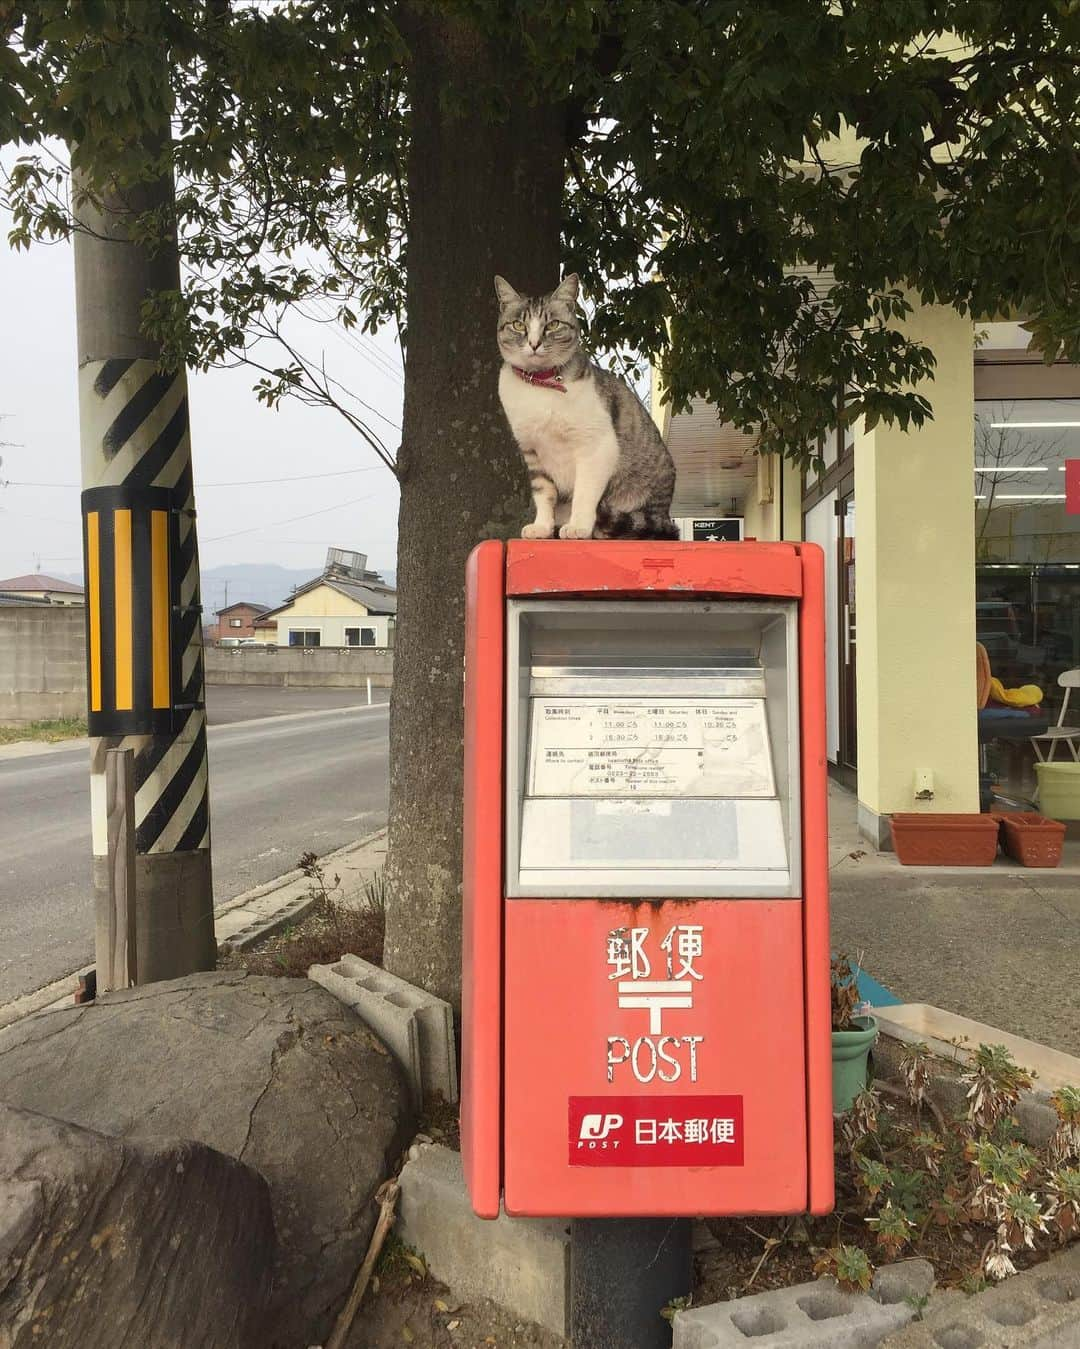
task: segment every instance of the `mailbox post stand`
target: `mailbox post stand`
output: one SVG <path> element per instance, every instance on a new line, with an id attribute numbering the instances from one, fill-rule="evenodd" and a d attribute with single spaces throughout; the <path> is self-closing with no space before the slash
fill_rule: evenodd
<path id="1" fill-rule="evenodd" d="M 692 1271 L 691 1222 L 684 1218 L 578 1218 L 571 1222 L 571 1343 L 575 1349 L 670 1349 L 672 1325 L 659 1314 L 673 1299 L 685 1297 L 691 1292 Z"/>

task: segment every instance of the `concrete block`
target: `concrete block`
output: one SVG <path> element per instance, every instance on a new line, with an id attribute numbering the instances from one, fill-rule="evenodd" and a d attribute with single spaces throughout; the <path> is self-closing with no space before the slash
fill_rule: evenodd
<path id="1" fill-rule="evenodd" d="M 412 1084 L 417 1101 L 425 1101 L 438 1091 L 449 1104 L 458 1101 L 455 1038 L 451 1005 L 354 955 L 346 955 L 333 966 L 313 966 L 308 976 L 354 1009 L 397 1057 Z"/>
<path id="2" fill-rule="evenodd" d="M 450 1287 L 456 1297 L 469 1301 L 487 1297 L 520 1318 L 538 1323 L 559 1336 L 569 1335 L 570 1244 L 567 1220 L 500 1217 L 493 1221 L 477 1218 L 472 1212 L 464 1182 L 460 1154 L 440 1145 L 418 1147 L 401 1172 L 397 1234 L 404 1243 L 422 1254 L 431 1273 Z"/>
<path id="3" fill-rule="evenodd" d="M 887 1305 L 904 1302 L 909 1299 L 927 1298 L 932 1294 L 935 1284 L 934 1268 L 929 1261 L 917 1257 L 879 1267 L 873 1276 L 872 1294 L 877 1301 Z"/>
<path id="4" fill-rule="evenodd" d="M 884 1304 L 868 1294 L 843 1292 L 830 1280 L 821 1280 L 679 1312 L 674 1319 L 673 1349 L 746 1349 L 751 1340 L 755 1349 L 871 1349 L 881 1343 L 885 1336 L 909 1323 L 915 1310 L 904 1302 Z"/>
<path id="5" fill-rule="evenodd" d="M 883 1340 L 883 1349 L 967 1349 L 1076 1349 L 1080 1344 L 1080 1247 L 1074 1245 L 1042 1264 L 1010 1278 L 986 1292 L 967 1298 L 933 1299 L 924 1319 Z"/>

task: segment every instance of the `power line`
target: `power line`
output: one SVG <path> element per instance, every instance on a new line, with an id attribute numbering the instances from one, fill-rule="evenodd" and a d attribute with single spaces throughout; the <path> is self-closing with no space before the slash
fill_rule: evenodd
<path id="1" fill-rule="evenodd" d="M 329 325 L 340 340 L 354 349 L 372 368 L 376 373 L 395 382 L 403 387 L 403 372 L 382 349 L 364 334 L 356 334 L 341 323 L 330 302 L 322 297 L 309 297 L 308 302 L 314 310 L 313 318 L 316 323 Z M 376 412 L 384 421 L 389 420 Z M 396 429 L 401 430 L 394 423 L 390 422 Z M 369 411 L 376 411 L 367 405 Z"/>
<path id="2" fill-rule="evenodd" d="M 202 483 L 196 482 L 195 486 L 199 490 L 212 487 L 232 487 L 306 481 L 340 476 L 344 476 L 371 471 L 375 466 L 369 465 L 364 467 L 323 473 L 267 479 L 215 483 Z"/>
<path id="3" fill-rule="evenodd" d="M 372 498 L 373 494 L 367 495 L 308 513 L 252 527 L 221 536 L 200 540 L 205 544 L 226 540 L 246 534 L 263 531 L 344 508 Z"/>
<path id="4" fill-rule="evenodd" d="M 322 315 L 322 321 L 332 325 L 336 334 L 344 341 L 351 345 L 381 373 L 401 384 L 402 380 L 402 373 L 398 364 L 366 334 L 346 327 L 340 320 L 331 302 L 326 297 L 317 297 L 322 307 L 315 312 Z"/>
<path id="5" fill-rule="evenodd" d="M 208 488 L 235 487 L 306 481 L 354 474 L 371 471 L 375 466 L 370 466 L 324 473 L 267 479 L 212 483 L 196 482 L 195 487 L 200 491 Z M 78 490 L 80 484 L 37 482 L 5 479 L 0 482 L 0 486 L 53 487 Z"/>

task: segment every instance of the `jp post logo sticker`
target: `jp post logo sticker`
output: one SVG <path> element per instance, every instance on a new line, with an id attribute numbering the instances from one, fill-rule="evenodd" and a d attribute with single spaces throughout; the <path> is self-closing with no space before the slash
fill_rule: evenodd
<path id="1" fill-rule="evenodd" d="M 743 1164 L 743 1097 L 721 1095 L 641 1096 L 570 1097 L 568 1115 L 569 1165 L 574 1166 L 628 1166 L 633 1167 L 678 1166 L 691 1167 L 739 1166 Z"/>

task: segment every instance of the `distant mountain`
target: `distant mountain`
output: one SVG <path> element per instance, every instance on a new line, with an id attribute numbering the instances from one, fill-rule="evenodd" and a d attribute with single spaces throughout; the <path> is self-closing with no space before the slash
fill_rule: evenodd
<path id="1" fill-rule="evenodd" d="M 312 579 L 317 573 L 317 569 L 289 569 L 276 564 L 253 563 L 224 565 L 202 570 L 201 575 L 202 602 L 204 613 L 208 618 L 226 604 L 246 600 L 272 608 L 286 601 L 295 587 Z"/>

